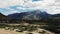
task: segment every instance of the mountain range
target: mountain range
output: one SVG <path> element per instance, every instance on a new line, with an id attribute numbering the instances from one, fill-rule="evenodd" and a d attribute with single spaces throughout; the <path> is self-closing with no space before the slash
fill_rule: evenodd
<path id="1" fill-rule="evenodd" d="M 0 19 L 10 19 L 8 18 L 14 19 L 18 19 L 31 20 L 49 20 L 47 19 L 59 20 L 60 22 L 60 14 L 56 14 L 52 15 L 47 13 L 46 11 L 34 10 L 35 11 L 31 11 L 19 13 L 10 14 L 7 16 L 6 16 L 1 13 L 0 14 Z"/>
<path id="2" fill-rule="evenodd" d="M 19 19 L 32 20 L 41 20 L 42 19 L 47 20 L 45 19 L 50 19 L 54 18 L 54 20 L 57 16 L 59 20 L 60 18 L 60 14 L 56 14 L 52 15 L 47 13 L 46 11 L 34 10 L 35 11 L 31 11 L 19 13 L 9 14 L 8 17 L 10 18 Z"/>

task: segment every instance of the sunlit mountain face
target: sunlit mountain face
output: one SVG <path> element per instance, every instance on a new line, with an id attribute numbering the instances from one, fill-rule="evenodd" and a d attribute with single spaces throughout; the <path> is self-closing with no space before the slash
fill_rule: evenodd
<path id="1" fill-rule="evenodd" d="M 16 13 L 27 12 L 35 10 L 41 10 L 46 12 L 50 14 L 60 14 L 60 5 L 59 7 L 60 3 L 59 0 L 0 0 L 0 5 L 1 3 L 0 7 L 0 11 L 1 13 L 6 15 Z"/>
<path id="2" fill-rule="evenodd" d="M 53 19 L 51 20 L 55 19 L 58 19 L 59 21 L 60 17 L 60 14 L 56 14 L 52 15 L 47 13 L 47 12 L 39 10 L 33 10 L 35 11 L 31 11 L 19 13 L 9 14 L 7 17 L 15 19 L 19 19 L 30 20 L 46 20 Z"/>
<path id="3" fill-rule="evenodd" d="M 36 20 L 47 19 L 51 17 L 50 14 L 46 13 L 45 11 L 43 12 L 39 10 L 36 10 L 28 12 L 16 13 L 8 15 L 8 17 L 16 19 L 23 19 L 32 20 Z"/>

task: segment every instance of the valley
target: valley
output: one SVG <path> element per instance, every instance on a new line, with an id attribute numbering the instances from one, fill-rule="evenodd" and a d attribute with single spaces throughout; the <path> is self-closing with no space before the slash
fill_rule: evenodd
<path id="1" fill-rule="evenodd" d="M 0 13 L 0 28 L 1 28 L 1 32 L 3 30 L 7 32 L 7 30 L 9 30 L 9 32 L 12 31 L 18 32 L 18 34 L 22 33 L 23 34 L 24 33 L 25 34 L 26 33 L 26 34 L 33 34 L 33 33 L 35 34 L 36 33 L 36 34 L 45 34 L 46 33 L 46 34 L 60 34 L 60 14 L 55 14 L 55 15 L 52 15 L 45 12 L 42 12 L 40 10 L 31 11 L 32 12 L 14 13 L 14 14 L 10 14 L 6 16 L 1 13 Z M 41 28 L 43 31 L 41 32 Z M 6 34 L 9 34 L 9 33 L 6 33 Z M 26 32 L 27 32 L 27 33 Z M 12 34 L 12 33 L 11 34 Z"/>

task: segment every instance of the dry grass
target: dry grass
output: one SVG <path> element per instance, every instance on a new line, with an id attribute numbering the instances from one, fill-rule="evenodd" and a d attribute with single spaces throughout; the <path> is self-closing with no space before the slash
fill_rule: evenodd
<path id="1" fill-rule="evenodd" d="M 28 31 L 20 32 L 13 31 L 2 29 L 0 29 L 0 34 L 28 34 L 29 32 Z M 39 30 L 43 31 L 43 29 L 38 29 L 38 31 L 36 31 L 30 32 L 34 34 L 40 34 L 38 32 Z M 49 34 L 47 33 L 51 34 L 55 34 L 48 31 L 44 30 L 46 33 L 44 34 Z"/>
<path id="2" fill-rule="evenodd" d="M 4 26 L 5 28 L 0 28 L 0 34 L 28 34 L 28 33 L 33 33 L 33 34 L 42 34 L 43 32 L 44 34 L 55 34 L 49 31 L 37 27 L 39 27 L 39 25 L 35 25 L 35 24 L 27 24 L 27 23 L 23 23 L 23 24 L 9 24 L 7 25 L 8 27 Z M 27 29 L 24 30 L 23 26 L 24 27 L 27 28 Z M 12 26 L 15 26 L 15 27 L 12 27 Z M 10 25 L 9 27 L 8 25 Z M 17 26 L 17 29 L 16 29 Z M 19 29 L 22 28 L 22 29 Z M 18 27 L 18 26 L 20 26 Z M 20 31 L 20 30 L 22 30 Z M 16 31 L 17 30 L 17 31 Z M 21 32 L 22 31 L 22 32 Z"/>
<path id="3" fill-rule="evenodd" d="M 0 29 L 0 34 L 23 34 L 25 33 L 21 33 L 14 31 L 7 30 L 3 29 Z"/>

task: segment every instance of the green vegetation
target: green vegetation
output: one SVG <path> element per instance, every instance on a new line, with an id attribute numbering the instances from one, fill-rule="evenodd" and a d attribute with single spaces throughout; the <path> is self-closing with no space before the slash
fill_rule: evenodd
<path id="1" fill-rule="evenodd" d="M 27 33 L 30 34 L 34 34 L 32 33 Z"/>
<path id="2" fill-rule="evenodd" d="M 4 28 L 6 30 L 11 30 L 11 31 L 15 29 L 19 29 L 18 33 L 19 32 L 26 31 L 30 31 L 31 32 L 37 30 L 37 27 L 32 25 L 33 26 L 29 25 L 28 26 L 22 25 L 14 26 L 5 24 L 1 24 L 3 25 L 0 25 L 0 28 Z"/>
<path id="3" fill-rule="evenodd" d="M 2 24 L 0 24 L 0 28 L 10 27 L 10 25 Z"/>
<path id="4" fill-rule="evenodd" d="M 13 25 L 8 25 L 8 24 L 0 24 L 0 28 L 3 28 L 7 30 L 15 30 L 15 29 L 18 29 L 17 32 L 23 32 L 23 31 L 28 31 L 31 32 L 37 30 L 37 28 L 47 29 L 45 29 L 53 32 L 57 31 L 58 28 L 60 28 L 60 27 L 57 26 L 60 26 L 60 25 L 56 25 L 56 23 L 52 23 L 51 22 L 49 23 L 49 22 L 47 23 L 47 22 L 30 22 L 29 25 L 26 26 L 26 25 L 21 24 L 16 26 Z M 57 27 L 58 27 L 58 28 Z"/>

